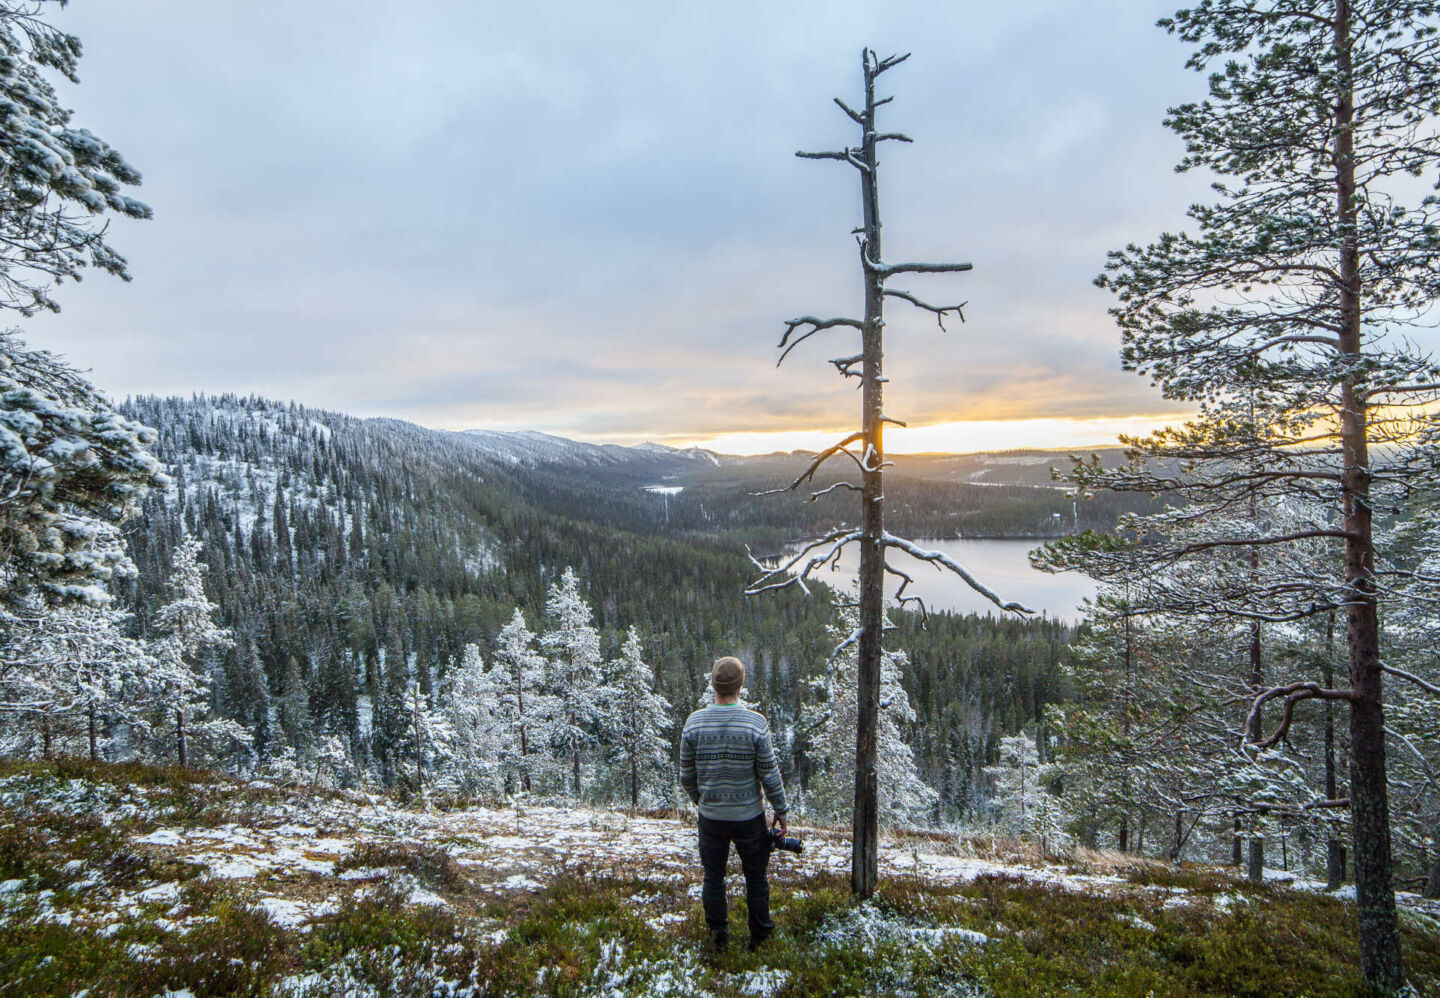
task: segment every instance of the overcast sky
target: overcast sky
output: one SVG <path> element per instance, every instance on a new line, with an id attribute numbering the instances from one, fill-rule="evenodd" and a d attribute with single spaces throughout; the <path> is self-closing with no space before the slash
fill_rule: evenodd
<path id="1" fill-rule="evenodd" d="M 862 306 L 852 229 L 859 217 L 856 174 L 838 163 L 797 161 L 795 149 L 835 148 L 853 140 L 853 127 L 830 98 L 858 100 L 860 47 L 914 54 L 882 80 L 895 99 L 883 123 L 917 140 L 884 149 L 881 196 L 888 258 L 972 260 L 974 273 L 897 283 L 936 299 L 968 299 L 967 323 L 948 332 L 892 303 L 887 346 L 887 413 L 920 424 L 970 423 L 915 436 L 909 450 L 1099 441 L 1175 411 L 1141 378 L 1120 371 L 1108 295 L 1090 286 L 1107 251 L 1178 226 L 1204 181 L 1172 173 L 1182 148 L 1161 123 L 1167 106 L 1200 93 L 1201 78 L 1183 69 L 1185 48 L 1153 25 L 1173 4 L 1120 0 L 997 4 L 936 2 L 649 3 L 324 0 L 74 0 L 55 20 L 83 40 L 82 85 L 63 89 L 77 117 L 140 168 L 153 222 L 114 222 L 111 242 L 131 260 L 133 284 L 98 275 L 60 292 L 64 312 L 26 322 L 31 341 L 66 353 L 112 395 L 236 391 L 447 428 L 532 428 L 594 440 L 716 441 L 738 451 L 802 438 L 754 436 L 765 431 L 831 431 L 856 419 L 859 398 L 823 361 L 848 347 L 842 333 L 774 368 L 781 320 L 794 314 L 858 312 Z"/>

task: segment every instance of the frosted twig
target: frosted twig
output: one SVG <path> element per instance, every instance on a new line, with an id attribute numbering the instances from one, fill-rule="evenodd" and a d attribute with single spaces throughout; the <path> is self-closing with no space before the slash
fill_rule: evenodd
<path id="1" fill-rule="evenodd" d="M 1384 672 L 1409 681 L 1430 694 L 1440 696 L 1440 688 L 1411 673 L 1389 666 L 1382 664 L 1381 668 Z"/>
<path id="2" fill-rule="evenodd" d="M 1005 611 L 1027 614 L 1034 614 L 1033 610 L 1018 602 L 1004 600 L 997 594 L 978 580 L 966 569 L 942 551 L 924 549 L 910 541 L 887 532 L 882 534 L 881 540 L 883 545 L 901 550 L 918 560 L 930 562 L 940 568 L 947 569 L 958 576 L 977 593 Z"/>
<path id="3" fill-rule="evenodd" d="M 930 304 L 907 292 L 885 288 L 881 293 L 886 296 L 901 299 L 923 310 L 930 311 L 936 315 L 937 323 L 943 332 L 947 329 L 944 324 L 944 316 L 949 312 L 954 312 L 961 322 L 965 321 L 962 309 L 968 302 L 962 302 L 956 305 L 938 306 Z"/>
<path id="4" fill-rule="evenodd" d="M 1256 696 L 1244 728 L 1247 733 L 1256 729 L 1260 711 L 1265 703 L 1276 698 L 1284 697 L 1281 720 L 1275 731 L 1268 737 L 1248 743 L 1253 750 L 1262 751 L 1273 746 L 1286 737 L 1293 721 L 1293 714 L 1296 704 L 1307 699 L 1319 699 L 1353 701 L 1357 698 L 1351 690 L 1325 688 L 1314 682 L 1298 682 L 1285 686 L 1268 689 Z"/>
<path id="5" fill-rule="evenodd" d="M 781 365 L 791 351 L 802 342 L 818 332 L 828 329 L 840 327 L 848 327 L 863 331 L 865 325 L 863 321 L 844 317 L 823 319 L 813 316 L 802 316 L 785 322 L 786 329 L 777 347 L 783 350 L 777 363 L 777 367 Z M 791 340 L 797 330 L 806 326 L 811 327 Z"/>
<path id="6" fill-rule="evenodd" d="M 751 494 L 756 497 L 793 491 L 807 481 L 812 480 L 817 471 L 829 458 L 841 453 L 849 457 L 859 465 L 862 471 L 866 469 L 855 455 L 848 450 L 848 445 L 863 439 L 863 433 L 858 431 L 852 433 L 837 443 L 819 453 L 799 476 L 789 485 L 783 488 L 767 490 Z"/>
<path id="7" fill-rule="evenodd" d="M 838 530 L 809 543 L 787 561 L 773 568 L 768 568 L 747 551 L 752 564 L 765 573 L 757 581 L 743 591 L 749 597 L 764 592 L 796 586 L 808 595 L 810 591 L 804 582 L 815 569 L 837 559 L 845 546 L 861 537 L 863 532 L 857 530 Z M 827 545 L 831 546 L 822 554 L 811 553 Z M 793 571 L 804 562 L 799 571 Z"/>

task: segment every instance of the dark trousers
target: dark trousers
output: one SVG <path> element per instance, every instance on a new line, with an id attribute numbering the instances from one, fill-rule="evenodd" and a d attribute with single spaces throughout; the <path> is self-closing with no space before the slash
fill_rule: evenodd
<path id="1" fill-rule="evenodd" d="M 734 843 L 744 873 L 749 930 L 752 940 L 764 939 L 774 930 L 770 916 L 767 870 L 770 851 L 767 842 L 767 827 L 763 813 L 751 819 L 740 821 L 711 820 L 701 815 L 698 820 L 700 856 L 704 872 L 702 903 L 707 924 L 713 934 L 727 933 L 728 912 L 724 881 L 730 843 Z"/>

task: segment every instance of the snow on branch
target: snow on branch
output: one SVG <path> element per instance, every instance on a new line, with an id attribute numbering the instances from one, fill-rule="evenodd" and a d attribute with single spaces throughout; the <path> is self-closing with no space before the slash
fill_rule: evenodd
<path id="1" fill-rule="evenodd" d="M 1279 724 L 1269 737 L 1248 743 L 1250 747 L 1259 752 L 1272 747 L 1287 736 L 1292 723 L 1295 706 L 1303 700 L 1312 699 L 1341 700 L 1354 702 L 1356 697 L 1352 690 L 1325 688 L 1314 682 L 1298 682 L 1285 686 L 1269 688 L 1255 697 L 1243 731 L 1248 732 L 1256 730 L 1260 712 L 1266 702 L 1283 697 L 1282 714 Z"/>
<path id="2" fill-rule="evenodd" d="M 1386 673 L 1407 680 L 1426 692 L 1440 697 L 1440 688 L 1411 673 L 1386 665 L 1382 664 L 1381 668 Z"/>
<path id="3" fill-rule="evenodd" d="M 857 124 L 864 125 L 865 119 L 863 115 L 850 107 L 841 99 L 837 97 L 832 100 L 839 107 Z"/>
<path id="4" fill-rule="evenodd" d="M 1004 600 L 991 589 L 979 581 L 965 568 L 942 551 L 925 549 L 910 541 L 887 532 L 882 534 L 881 542 L 885 547 L 898 549 L 921 561 L 930 562 L 938 568 L 947 569 L 958 576 L 977 593 L 993 603 L 1002 610 L 1026 614 L 1035 613 L 1032 609 L 1018 602 Z"/>
<path id="5" fill-rule="evenodd" d="M 867 253 L 862 253 L 865 267 L 870 273 L 878 275 L 883 279 L 901 273 L 914 273 L 921 274 L 966 272 L 973 269 L 973 263 L 933 263 L 911 262 L 892 264 L 871 259 Z"/>
<path id="6" fill-rule="evenodd" d="M 802 316 L 785 322 L 786 329 L 777 347 L 783 350 L 777 364 L 777 368 L 781 365 L 791 351 L 803 341 L 818 332 L 831 328 L 846 327 L 863 331 L 865 327 L 864 321 L 842 317 L 823 319 L 813 316 Z M 804 332 L 796 336 L 796 331 L 804 328 Z"/>
<path id="7" fill-rule="evenodd" d="M 832 159 L 847 162 L 863 173 L 870 174 L 870 167 L 855 155 L 856 151 L 848 147 L 841 151 L 829 151 L 815 152 L 797 151 L 795 155 L 799 158 L 812 159 Z"/>
<path id="8" fill-rule="evenodd" d="M 896 576 L 902 580 L 901 584 L 893 597 L 902 608 L 908 603 L 912 602 L 918 605 L 921 616 L 922 629 L 928 621 L 928 609 L 922 598 L 917 596 L 906 596 L 905 591 L 915 580 L 907 573 L 894 567 L 887 562 L 883 566 L 885 572 Z"/>
<path id="9" fill-rule="evenodd" d="M 818 453 L 805 470 L 789 485 L 782 488 L 767 490 L 751 494 L 757 497 L 794 491 L 807 481 L 812 480 L 819 468 L 830 458 L 842 452 L 858 464 L 863 472 L 865 467 L 856 456 L 847 449 L 850 444 L 863 440 L 863 433 L 857 430 L 835 444 Z M 812 497 L 818 499 L 818 494 Z"/>
<path id="10" fill-rule="evenodd" d="M 889 69 L 904 62 L 910 57 L 911 53 L 889 56 L 882 60 L 873 50 L 867 50 L 868 56 L 866 61 L 867 73 L 871 78 L 877 77 Z"/>
<path id="11" fill-rule="evenodd" d="M 882 292 L 883 295 L 903 300 L 923 310 L 930 311 L 936 315 L 937 322 L 942 331 L 946 329 L 944 325 L 944 318 L 947 313 L 953 312 L 959 318 L 962 323 L 965 321 L 962 309 L 969 301 L 955 305 L 939 306 L 932 305 L 907 292 L 885 288 Z"/>
<path id="12" fill-rule="evenodd" d="M 854 365 L 861 363 L 863 359 L 863 353 L 832 359 L 828 362 L 835 366 L 838 372 L 846 377 L 861 377 L 864 373 L 854 369 Z"/>
<path id="13" fill-rule="evenodd" d="M 808 595 L 809 590 L 804 581 L 818 568 L 835 562 L 848 544 L 861 538 L 862 532 L 857 529 L 841 528 L 807 544 L 788 560 L 784 561 L 773 567 L 768 567 L 759 561 L 747 550 L 751 563 L 764 574 L 743 591 L 745 595 L 750 596 L 770 591 L 796 586 Z"/>
<path id="14" fill-rule="evenodd" d="M 863 634 L 863 628 L 856 628 L 841 642 L 833 649 L 826 663 L 832 662 L 845 652 L 849 648 L 855 645 L 860 639 Z"/>

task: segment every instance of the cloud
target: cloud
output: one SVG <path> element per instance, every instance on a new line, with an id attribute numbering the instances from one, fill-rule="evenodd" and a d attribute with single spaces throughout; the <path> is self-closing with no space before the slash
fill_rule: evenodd
<path id="1" fill-rule="evenodd" d="M 915 51 L 886 81 L 897 97 L 889 118 L 918 142 L 886 151 L 882 195 L 889 255 L 973 259 L 973 274 L 914 282 L 928 298 L 968 300 L 967 323 L 941 335 L 927 316 L 891 310 L 888 406 L 919 422 L 1142 416 L 1166 407 L 1140 379 L 1120 371 L 1107 297 L 1089 286 L 1108 249 L 1177 225 L 1199 182 L 1170 172 L 1179 147 L 1158 125 L 1165 107 L 1199 87 L 1178 46 L 1151 26 L 1168 4 L 1117 4 L 1108 14 L 1057 2 L 965 8 L 920 2 L 799 4 L 476 4 L 423 0 L 402 9 L 372 0 L 267 6 L 228 0 L 117 5 L 85 0 L 57 16 L 86 43 L 83 86 L 63 88 L 81 123 L 111 141 L 144 171 L 154 222 L 115 224 L 112 241 L 132 260 L 132 286 L 96 277 L 62 291 L 63 315 L 33 320 L 31 339 L 68 353 L 111 392 L 251 391 L 365 415 L 390 415 L 438 426 L 525 426 L 603 439 L 698 439 L 725 433 L 847 425 L 858 401 L 823 361 L 846 348 L 842 336 L 801 349 L 777 372 L 774 345 L 786 316 L 858 309 L 855 176 L 841 165 L 796 161 L 793 151 L 844 142 L 851 127 L 828 99 L 855 93 L 861 44 Z"/>

